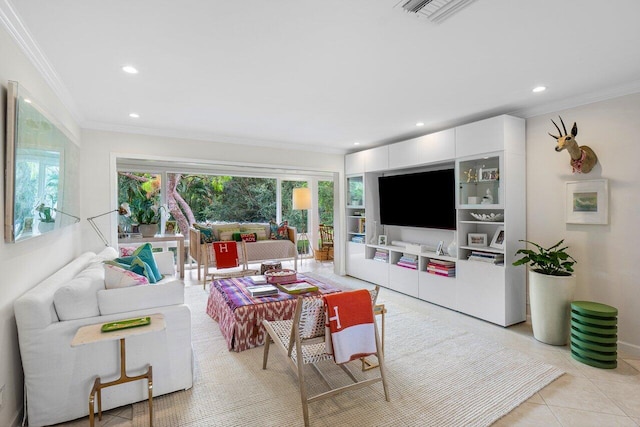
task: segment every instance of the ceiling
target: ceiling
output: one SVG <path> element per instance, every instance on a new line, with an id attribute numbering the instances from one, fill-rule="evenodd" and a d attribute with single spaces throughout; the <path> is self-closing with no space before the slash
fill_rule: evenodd
<path id="1" fill-rule="evenodd" d="M 100 129 L 236 143 L 284 147 L 325 152 L 345 153 L 402 140 L 503 113 L 529 117 L 640 90 L 640 2 L 636 0 L 597 1 L 591 0 L 540 0 L 536 1 L 476 0 L 438 24 L 402 9 L 396 0 L 257 0 L 231 1 L 207 0 L 19 0 L 0 0 L 0 20 L 14 35 L 83 128 Z M 140 70 L 136 75 L 125 74 L 120 68 L 129 63 Z M 532 87 L 546 85 L 546 92 L 532 94 Z M 141 115 L 135 120 L 128 116 L 132 111 Z"/>

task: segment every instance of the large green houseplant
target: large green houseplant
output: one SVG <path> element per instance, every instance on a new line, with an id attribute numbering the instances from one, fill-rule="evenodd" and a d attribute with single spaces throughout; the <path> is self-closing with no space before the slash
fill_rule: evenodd
<path id="1" fill-rule="evenodd" d="M 567 253 L 568 246 L 563 246 L 564 239 L 554 245 L 546 248 L 536 243 L 526 240 L 520 240 L 535 247 L 535 249 L 519 249 L 516 254 L 522 257 L 513 262 L 513 266 L 529 265 L 529 296 L 531 319 L 534 337 L 541 342 L 554 345 L 565 345 L 569 339 L 570 321 L 570 306 L 576 286 L 576 278 L 574 274 L 573 266 L 577 261 Z"/>

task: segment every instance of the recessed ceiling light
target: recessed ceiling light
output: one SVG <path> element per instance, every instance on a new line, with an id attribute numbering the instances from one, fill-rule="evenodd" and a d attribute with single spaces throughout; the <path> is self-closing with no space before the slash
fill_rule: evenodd
<path id="1" fill-rule="evenodd" d="M 130 74 L 137 74 L 138 72 L 138 70 L 134 67 L 130 65 L 126 65 L 122 67 L 122 69 L 123 71 Z"/>
<path id="2" fill-rule="evenodd" d="M 420 127 L 424 126 L 424 123 L 423 122 L 420 122 L 416 123 L 417 128 L 418 127 Z"/>
<path id="3" fill-rule="evenodd" d="M 134 118 L 138 118 L 140 117 L 139 114 L 135 113 L 131 113 L 130 112 L 129 117 Z"/>
<path id="4" fill-rule="evenodd" d="M 532 92 L 537 93 L 542 92 L 546 90 L 546 87 L 544 86 L 538 86 L 534 88 L 533 88 Z"/>
<path id="5" fill-rule="evenodd" d="M 360 142 L 354 142 L 354 145 L 360 145 Z"/>

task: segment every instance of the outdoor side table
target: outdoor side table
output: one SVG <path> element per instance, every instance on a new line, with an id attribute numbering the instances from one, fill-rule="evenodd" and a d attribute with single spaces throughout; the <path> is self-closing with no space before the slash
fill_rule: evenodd
<path id="1" fill-rule="evenodd" d="M 74 337 L 71 343 L 72 347 L 105 341 L 120 340 L 120 378 L 106 383 L 102 383 L 99 375 L 95 380 L 89 395 L 89 414 L 90 426 L 94 427 L 95 398 L 97 394 L 98 408 L 98 419 L 101 420 L 102 416 L 101 393 L 102 389 L 108 387 L 139 380 L 147 379 L 148 383 L 148 395 L 150 419 L 150 426 L 153 426 L 152 381 L 152 368 L 150 364 L 146 373 L 137 376 L 129 377 L 126 373 L 126 356 L 125 339 L 134 336 L 159 331 L 166 329 L 165 319 L 163 314 L 153 314 L 148 316 L 151 320 L 148 325 L 133 327 L 106 332 L 102 332 L 103 323 L 84 326 L 79 328 Z"/>

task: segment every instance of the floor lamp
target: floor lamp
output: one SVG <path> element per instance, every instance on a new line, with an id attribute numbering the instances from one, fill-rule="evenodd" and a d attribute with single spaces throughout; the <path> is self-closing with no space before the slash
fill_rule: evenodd
<path id="1" fill-rule="evenodd" d="M 99 237 L 106 247 L 109 247 L 109 243 L 105 236 L 100 230 L 96 224 L 95 225 L 94 219 L 113 213 L 118 212 L 120 215 L 129 216 L 131 215 L 131 213 L 128 203 L 122 203 L 119 208 L 91 217 L 87 218 L 87 220 L 90 224 Z"/>
<path id="2" fill-rule="evenodd" d="M 306 211 L 311 208 L 311 189 L 307 187 L 300 188 L 293 188 L 293 198 L 292 209 L 297 210 L 301 210 Z M 300 234 L 301 240 L 306 240 L 309 248 L 311 248 L 311 243 L 306 232 L 306 216 L 305 219 L 305 226 L 304 230 Z"/>

